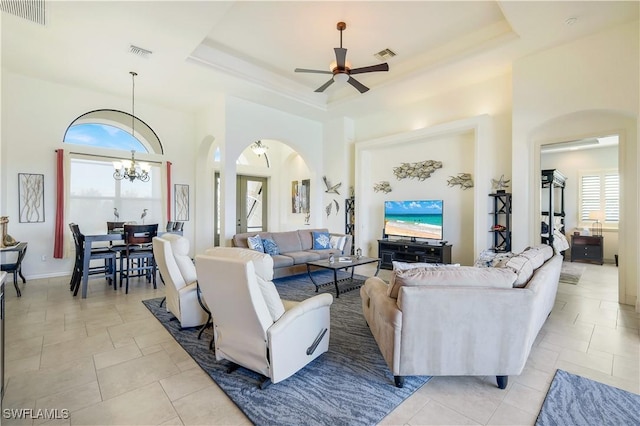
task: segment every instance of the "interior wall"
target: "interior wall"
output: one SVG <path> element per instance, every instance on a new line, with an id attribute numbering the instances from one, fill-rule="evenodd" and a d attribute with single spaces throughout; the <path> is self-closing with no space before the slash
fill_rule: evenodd
<path id="1" fill-rule="evenodd" d="M 29 248 L 23 263 L 23 272 L 27 278 L 33 278 L 71 274 L 73 259 L 53 259 L 53 240 L 54 236 L 56 173 L 55 149 L 73 150 L 73 145 L 64 145 L 62 141 L 64 133 L 71 122 L 83 113 L 102 108 L 130 111 L 132 99 L 45 81 L 14 73 L 2 69 L 2 152 L 0 197 L 3 208 L 2 215 L 8 215 L 10 220 L 8 231 L 17 240 L 29 242 Z M 147 103 L 142 99 L 136 99 L 136 115 L 154 130 L 162 142 L 166 158 L 172 158 L 174 182 L 188 184 L 192 189 L 195 175 L 193 165 L 195 161 L 194 118 L 191 114 Z M 44 174 L 44 201 L 45 221 L 41 223 L 18 223 L 18 173 Z M 192 239 L 194 234 L 192 218 L 185 225 L 185 235 Z M 105 222 L 112 219 L 112 212 L 91 212 L 91 214 L 105 214 Z M 166 210 L 161 214 L 164 222 Z"/>
<path id="2" fill-rule="evenodd" d="M 537 240 L 539 233 L 537 219 L 539 204 L 537 189 L 540 185 L 539 168 L 539 145 L 545 143 L 577 139 L 591 135 L 617 133 L 621 135 L 620 148 L 621 200 L 623 200 L 619 239 L 620 250 L 619 287 L 619 299 L 621 303 L 636 304 L 640 282 L 638 274 L 638 244 L 640 237 L 637 216 L 640 186 L 638 171 L 638 128 L 640 83 L 638 79 L 639 71 L 639 22 L 623 25 L 517 60 L 513 68 L 513 143 L 512 147 L 513 189 L 513 218 L 515 250 L 521 249 Z"/>
<path id="3" fill-rule="evenodd" d="M 317 226 L 321 223 L 322 197 L 319 178 L 322 174 L 323 165 L 322 154 L 322 137 L 323 131 L 321 123 L 299 117 L 237 98 L 228 97 L 225 106 L 225 129 L 224 154 L 221 159 L 220 168 L 223 194 L 221 210 L 224 218 L 220 245 L 230 245 L 230 241 L 235 232 L 235 186 L 236 166 L 235 161 L 249 144 L 260 139 L 276 140 L 282 142 L 298 153 L 309 169 L 306 178 L 311 179 L 311 226 Z M 273 231 L 279 231 L 282 226 L 289 228 L 292 224 L 287 219 L 282 222 L 275 223 Z M 279 213 L 270 211 L 269 216 L 282 217 Z M 278 185 L 285 185 L 287 178 L 283 177 L 283 181 Z M 290 180 L 289 188 L 284 194 L 290 194 Z M 301 220 L 304 220 L 303 215 L 299 215 Z M 283 205 L 282 201 L 277 205 Z"/>
<path id="4" fill-rule="evenodd" d="M 580 177 L 581 171 L 585 171 L 597 169 L 618 169 L 618 146 L 612 147 L 540 154 L 541 169 L 558 169 L 567 179 L 564 192 L 565 210 L 565 234 L 570 242 L 571 234 L 585 227 L 589 228 L 591 223 L 582 223 L 579 219 L 579 199 Z M 603 230 L 604 242 L 604 262 L 615 263 L 614 255 L 618 253 L 618 229 L 604 226 Z"/>

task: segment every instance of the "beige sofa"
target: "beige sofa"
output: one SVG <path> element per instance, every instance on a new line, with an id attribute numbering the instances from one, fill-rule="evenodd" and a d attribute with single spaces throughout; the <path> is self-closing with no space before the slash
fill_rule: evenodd
<path id="1" fill-rule="evenodd" d="M 389 285 L 377 277 L 368 278 L 361 290 L 362 305 L 365 318 L 398 387 L 402 387 L 403 376 L 420 375 L 449 376 L 496 376 L 500 388 L 505 389 L 509 375 L 519 375 L 523 369 L 534 341 L 554 305 L 562 262 L 562 255 L 554 255 L 551 246 L 540 246 L 503 261 L 506 265 L 488 268 L 447 266 L 394 271 Z"/>
<path id="2" fill-rule="evenodd" d="M 313 249 L 313 232 L 328 232 L 328 229 L 301 229 L 296 231 L 244 233 L 234 235 L 232 239 L 232 243 L 234 247 L 249 248 L 248 238 L 258 235 L 263 239 L 272 239 L 277 245 L 280 254 L 272 255 L 274 266 L 274 278 L 298 274 L 306 272 L 306 262 L 323 259 L 327 259 L 332 254 L 336 256 L 350 254 L 352 245 L 352 236 L 347 234 L 329 233 L 331 237 L 345 237 L 342 250 L 337 248 L 316 250 Z"/>

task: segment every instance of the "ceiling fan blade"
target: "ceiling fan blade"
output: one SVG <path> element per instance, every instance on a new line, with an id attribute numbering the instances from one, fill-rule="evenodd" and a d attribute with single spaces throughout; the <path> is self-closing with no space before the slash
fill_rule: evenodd
<path id="1" fill-rule="evenodd" d="M 331 79 L 317 89 L 316 88 L 315 92 L 320 93 L 322 92 L 332 84 L 334 83 L 334 81 L 332 77 Z"/>
<path id="2" fill-rule="evenodd" d="M 357 89 L 360 93 L 364 93 L 368 91 L 370 89 L 355 79 L 351 77 L 350 76 L 347 82 Z"/>
<path id="3" fill-rule="evenodd" d="M 334 48 L 336 59 L 337 66 L 340 70 L 345 68 L 346 58 L 347 49 L 343 48 Z"/>
<path id="4" fill-rule="evenodd" d="M 389 67 L 387 63 L 384 63 L 380 64 L 364 67 L 353 69 L 350 72 L 350 74 L 356 74 L 372 72 L 384 71 L 388 71 Z"/>
<path id="5" fill-rule="evenodd" d="M 301 68 L 297 68 L 293 71 L 295 72 L 306 73 L 310 73 L 329 74 L 334 74 L 330 71 L 321 70 L 303 69 Z"/>

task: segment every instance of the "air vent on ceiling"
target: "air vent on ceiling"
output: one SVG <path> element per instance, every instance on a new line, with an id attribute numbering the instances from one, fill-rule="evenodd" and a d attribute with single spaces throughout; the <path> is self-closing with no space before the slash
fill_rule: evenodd
<path id="1" fill-rule="evenodd" d="M 2 11 L 33 22 L 42 25 L 46 25 L 45 0 L 0 0 L 0 10 Z"/>
<path id="2" fill-rule="evenodd" d="M 152 53 L 152 51 L 133 45 L 130 45 L 130 47 L 129 52 L 135 55 L 140 56 L 144 58 L 148 58 Z"/>
<path id="3" fill-rule="evenodd" d="M 378 60 L 385 61 L 397 55 L 396 54 L 396 53 L 391 50 L 392 49 L 386 48 L 374 54 L 374 55 Z"/>

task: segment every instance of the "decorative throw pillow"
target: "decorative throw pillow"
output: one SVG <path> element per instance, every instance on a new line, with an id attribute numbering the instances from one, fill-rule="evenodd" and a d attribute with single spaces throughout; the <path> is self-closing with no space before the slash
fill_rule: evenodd
<path id="1" fill-rule="evenodd" d="M 330 236 L 330 247 L 334 249 L 339 249 L 337 250 L 343 251 L 344 247 L 346 243 L 346 236 Z"/>
<path id="2" fill-rule="evenodd" d="M 248 247 L 253 250 L 260 252 L 264 252 L 264 247 L 261 236 L 259 235 L 255 235 L 255 236 L 247 238 Z"/>
<path id="3" fill-rule="evenodd" d="M 272 256 L 280 254 L 279 249 L 276 243 L 273 239 L 266 238 L 262 240 L 262 241 L 264 249 L 264 252 Z"/>
<path id="4" fill-rule="evenodd" d="M 318 250 L 331 249 L 330 240 L 330 236 L 328 232 L 313 232 L 313 249 Z"/>

